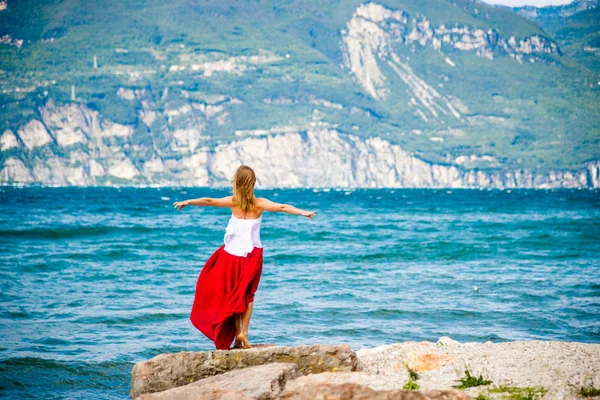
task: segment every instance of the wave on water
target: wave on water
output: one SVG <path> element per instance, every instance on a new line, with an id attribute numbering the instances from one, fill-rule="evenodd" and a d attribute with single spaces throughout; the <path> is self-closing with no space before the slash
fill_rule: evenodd
<path id="1" fill-rule="evenodd" d="M 122 379 L 125 375 L 130 373 L 133 363 L 129 362 L 70 362 L 32 357 L 19 357 L 0 361 L 0 397 L 16 399 L 27 398 L 35 399 L 84 398 L 123 399 L 129 395 L 129 382 Z"/>
<path id="2" fill-rule="evenodd" d="M 0 238 L 11 239 L 9 238 L 20 239 L 68 239 L 95 236 L 131 234 L 141 234 L 155 231 L 155 228 L 145 227 L 125 227 L 103 226 L 74 226 L 72 227 L 36 227 L 28 229 L 0 229 Z"/>

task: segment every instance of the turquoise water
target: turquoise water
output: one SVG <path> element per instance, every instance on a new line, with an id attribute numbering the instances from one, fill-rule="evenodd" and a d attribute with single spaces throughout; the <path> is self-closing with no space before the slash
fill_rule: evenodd
<path id="1" fill-rule="evenodd" d="M 253 342 L 286 345 L 321 343 L 348 343 L 356 349 L 409 340 L 435 340 L 445 335 L 460 341 L 553 340 L 600 342 L 600 195 L 599 191 L 358 190 L 354 191 L 266 190 L 256 194 L 318 212 L 315 220 L 271 213 L 264 216 L 262 235 L 266 259 L 249 334 Z M 173 201 L 193 197 L 227 195 L 227 191 L 203 189 L 18 188 L 0 187 L 0 398 L 128 398 L 132 363 L 166 352 L 212 349 L 212 344 L 188 321 L 196 280 L 204 261 L 220 246 L 229 215 L 226 210 L 188 207 L 179 213 L 172 208 Z"/>

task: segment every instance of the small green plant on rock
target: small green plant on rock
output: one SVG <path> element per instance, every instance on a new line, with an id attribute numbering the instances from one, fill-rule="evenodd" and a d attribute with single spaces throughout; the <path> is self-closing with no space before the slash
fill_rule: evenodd
<path id="1" fill-rule="evenodd" d="M 504 393 L 503 399 L 512 400 L 537 400 L 543 398 L 547 391 L 544 387 L 526 387 L 504 386 L 500 386 L 498 387 L 489 389 L 489 393 Z"/>
<path id="2" fill-rule="evenodd" d="M 491 384 L 493 382 L 490 380 L 484 379 L 481 373 L 478 377 L 472 376 L 468 368 L 465 371 L 465 376 L 459 379 L 460 384 L 452 387 L 460 389 L 464 389 L 472 387 L 482 386 Z"/>
<path id="3" fill-rule="evenodd" d="M 409 379 L 403 387 L 404 390 L 419 390 L 420 388 L 420 387 L 416 382 L 411 379 Z"/>
<path id="4" fill-rule="evenodd" d="M 592 383 L 591 383 L 586 386 L 579 388 L 577 393 L 581 396 L 584 397 L 593 397 L 600 396 L 600 388 L 594 387 Z"/>
<path id="5" fill-rule="evenodd" d="M 477 395 L 474 399 L 475 400 L 490 400 L 490 398 L 481 393 Z"/>

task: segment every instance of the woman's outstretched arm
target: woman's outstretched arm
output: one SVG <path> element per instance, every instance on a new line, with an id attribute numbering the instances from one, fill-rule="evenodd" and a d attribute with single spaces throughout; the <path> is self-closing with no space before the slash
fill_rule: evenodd
<path id="1" fill-rule="evenodd" d="M 257 203 L 258 207 L 262 208 L 263 210 L 273 212 L 282 212 L 295 215 L 301 215 L 313 219 L 316 213 L 314 212 L 303 210 L 295 207 L 288 204 L 282 204 L 273 202 L 265 198 L 258 198 Z"/>
<path id="2" fill-rule="evenodd" d="M 174 203 L 174 207 L 178 210 L 180 210 L 188 205 L 199 206 L 228 207 L 232 207 L 232 196 L 228 196 L 221 198 L 209 198 L 207 197 L 182 201 Z"/>

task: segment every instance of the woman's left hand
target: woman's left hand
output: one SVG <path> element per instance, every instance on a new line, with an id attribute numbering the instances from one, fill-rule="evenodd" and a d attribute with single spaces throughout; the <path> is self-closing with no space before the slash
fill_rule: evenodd
<path id="1" fill-rule="evenodd" d="M 175 209 L 180 210 L 189 205 L 190 204 L 186 201 L 182 201 L 178 202 L 175 202 L 174 204 L 174 208 L 177 208 Z"/>

